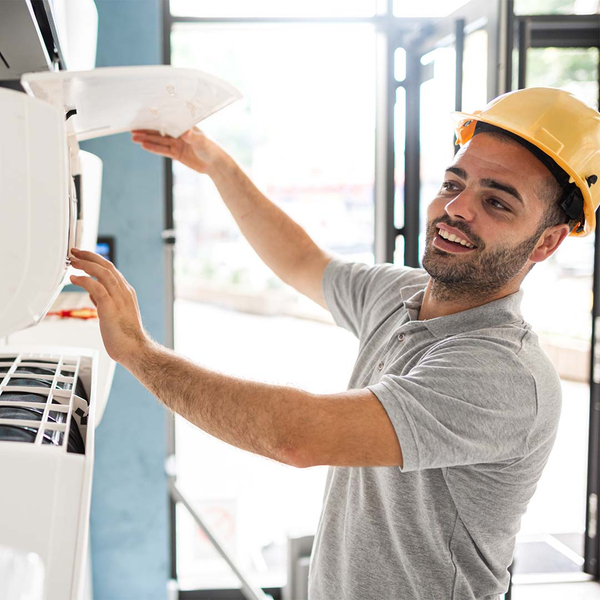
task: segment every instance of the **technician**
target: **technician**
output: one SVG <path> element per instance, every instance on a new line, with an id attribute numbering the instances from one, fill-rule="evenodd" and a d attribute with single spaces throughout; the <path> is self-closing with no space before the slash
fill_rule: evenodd
<path id="1" fill-rule="evenodd" d="M 297 467 L 329 465 L 323 508 L 310 562 L 309 600 L 495 600 L 507 590 L 516 534 L 553 445 L 561 411 L 561 380 L 520 312 L 521 282 L 534 265 L 549 258 L 569 234 L 579 236 L 595 230 L 595 211 L 600 199 L 600 115 L 564 90 L 533 88 L 505 94 L 473 114 L 456 114 L 456 135 L 461 146 L 427 212 L 426 246 L 422 270 L 387 264 L 369 266 L 332 257 L 313 242 L 304 230 L 261 193 L 226 152 L 195 128 L 176 139 L 150 131 L 133 131 L 133 140 L 147 150 L 176 160 L 211 177 L 240 228 L 260 257 L 282 280 L 330 311 L 338 324 L 360 338 L 359 353 L 347 392 L 315 395 L 296 388 L 247 381 L 207 370 L 154 342 L 143 328 L 135 292 L 115 266 L 96 254 L 73 249 L 73 265 L 92 277 L 72 277 L 72 282 L 86 289 L 97 308 L 107 354 L 126 368 L 165 405 L 211 435 L 237 447 Z"/>

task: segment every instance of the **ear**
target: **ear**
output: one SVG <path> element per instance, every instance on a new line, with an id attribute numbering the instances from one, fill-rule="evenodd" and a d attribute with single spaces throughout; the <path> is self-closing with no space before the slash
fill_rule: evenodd
<path id="1" fill-rule="evenodd" d="M 563 224 L 561 225 L 553 226 L 546 229 L 539 239 L 537 244 L 529 259 L 530 261 L 535 263 L 542 262 L 548 258 L 557 250 L 569 233 L 569 228 L 567 224 Z"/>

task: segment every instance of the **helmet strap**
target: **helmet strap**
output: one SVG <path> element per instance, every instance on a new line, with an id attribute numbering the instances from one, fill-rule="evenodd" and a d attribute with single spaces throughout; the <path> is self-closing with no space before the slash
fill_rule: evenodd
<path id="1" fill-rule="evenodd" d="M 573 182 L 570 189 L 565 190 L 560 205 L 563 210 L 567 213 L 567 217 L 569 217 L 569 221 L 579 221 L 583 212 L 583 197 L 578 187 Z"/>

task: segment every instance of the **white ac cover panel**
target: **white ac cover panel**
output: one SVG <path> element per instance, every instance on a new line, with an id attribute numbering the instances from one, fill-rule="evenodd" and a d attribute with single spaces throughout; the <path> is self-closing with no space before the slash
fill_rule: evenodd
<path id="1" fill-rule="evenodd" d="M 77 216 L 72 214 L 69 193 L 69 169 L 63 112 L 55 107 L 16 91 L 0 88 L 0 183 L 2 203 L 2 215 L 0 219 L 0 255 L 2 259 L 2 284 L 0 288 L 0 337 L 37 323 L 45 314 L 60 291 L 66 273 L 70 223 Z"/>
<path id="2" fill-rule="evenodd" d="M 77 113 L 68 120 L 78 141 L 129 131 L 133 129 L 152 129 L 171 136 L 177 137 L 199 122 L 243 96 L 234 87 L 217 77 L 197 70 L 177 68 L 167 66 L 102 67 L 91 71 L 27 73 L 21 79 L 21 84 L 30 95 L 45 101 L 60 109 L 77 109 Z"/>

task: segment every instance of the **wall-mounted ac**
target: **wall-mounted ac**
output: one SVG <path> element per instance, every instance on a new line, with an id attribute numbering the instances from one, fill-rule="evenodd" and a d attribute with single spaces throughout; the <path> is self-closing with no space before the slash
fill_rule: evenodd
<path id="1" fill-rule="evenodd" d="M 72 72 L 65 69 L 65 54 L 58 51 L 58 37 L 51 45 L 43 34 L 57 35 L 50 3 L 14 0 L 0 3 L 0 245 L 2 280 L 0 287 L 0 599 L 19 600 L 20 570 L 10 568 L 7 557 L 36 556 L 43 572 L 43 593 L 37 600 L 81 600 L 84 587 L 94 453 L 94 430 L 103 414 L 115 366 L 103 349 L 97 321 L 71 321 L 45 317 L 74 271 L 68 258 L 71 246 L 94 250 L 97 235 L 102 167 L 100 159 L 79 149 L 79 141 L 136 129 L 154 129 L 175 137 L 242 96 L 221 79 L 199 71 L 161 66 L 119 67 Z M 90 5 L 90 0 L 62 0 L 64 6 Z M 40 42 L 36 52 L 21 43 L 24 38 Z M 33 73 L 23 71 L 26 64 L 38 65 Z M 17 71 L 20 79 L 1 82 L 2 77 L 14 77 Z"/>

